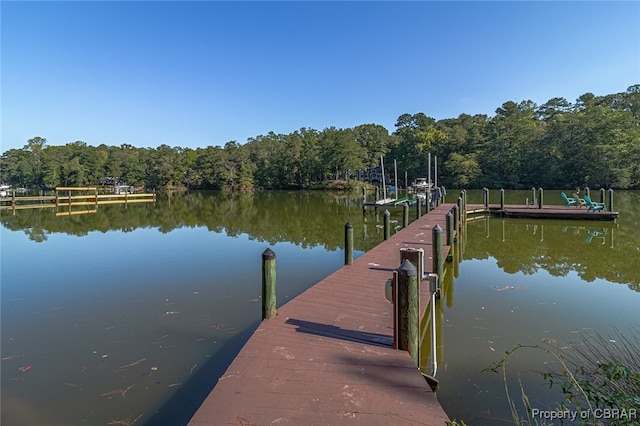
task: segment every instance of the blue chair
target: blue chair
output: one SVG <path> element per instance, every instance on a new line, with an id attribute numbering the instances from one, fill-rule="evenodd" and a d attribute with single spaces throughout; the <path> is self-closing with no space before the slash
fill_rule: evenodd
<path id="1" fill-rule="evenodd" d="M 606 207 L 604 203 L 597 203 L 592 201 L 588 195 L 584 195 L 584 197 L 583 198 L 588 207 L 588 211 L 595 211 L 593 212 L 600 211 L 607 211 Z"/>
<path id="2" fill-rule="evenodd" d="M 576 200 L 573 198 L 568 198 L 565 192 L 561 192 L 561 195 L 565 202 L 565 206 L 576 206 L 578 205 Z"/>

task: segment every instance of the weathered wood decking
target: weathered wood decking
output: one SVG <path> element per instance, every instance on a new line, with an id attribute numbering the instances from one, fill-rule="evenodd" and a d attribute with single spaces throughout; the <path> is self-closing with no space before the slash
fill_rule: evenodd
<path id="1" fill-rule="evenodd" d="M 361 256 L 351 265 L 343 267 L 278 309 L 277 317 L 262 322 L 190 421 L 191 426 L 216 425 L 327 425 L 357 424 L 376 425 L 403 424 L 444 425 L 448 417 L 407 352 L 393 349 L 393 329 L 392 306 L 384 297 L 384 282 L 400 264 L 400 247 L 424 248 L 426 272 L 431 271 L 432 228 L 437 224 L 446 230 L 446 215 L 454 204 L 443 204 Z M 428 286 L 422 286 L 422 301 L 427 299 Z M 444 241 L 445 257 L 450 248 Z"/>

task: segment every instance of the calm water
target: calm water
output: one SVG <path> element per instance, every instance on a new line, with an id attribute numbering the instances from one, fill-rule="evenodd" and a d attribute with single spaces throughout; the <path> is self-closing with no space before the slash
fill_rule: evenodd
<path id="1" fill-rule="evenodd" d="M 538 220 L 488 218 L 468 223 L 459 246 L 460 263 L 448 264 L 449 272 L 456 276 L 437 308 L 441 340 L 438 344 L 440 358 L 437 377 L 440 381 L 439 399 L 449 415 L 472 425 L 508 424 L 512 422 L 504 388 L 503 375 L 481 371 L 497 361 L 517 344 L 546 346 L 543 340 L 552 338 L 562 346 L 579 342 L 586 336 L 601 335 L 609 345 L 615 345 L 621 334 L 637 337 L 640 324 L 638 309 L 640 302 L 640 215 L 637 211 L 640 201 L 640 193 L 634 192 L 614 193 L 614 210 L 621 212 L 616 224 L 607 222 Z M 552 357 L 539 350 L 525 349 L 510 357 L 507 370 L 511 397 L 517 402 L 521 417 L 525 417 L 520 396 L 520 379 L 533 408 L 552 410 L 556 408 L 557 388 L 550 391 L 548 383 L 542 380 L 540 372 L 555 368 L 559 370 Z M 527 192 L 513 192 L 507 195 L 507 203 L 522 203 Z M 546 203 L 561 204 L 560 195 L 549 191 L 545 196 Z M 468 202 L 481 203 L 481 193 L 472 191 Z M 491 203 L 499 203 L 496 191 L 491 198 Z M 423 350 L 428 352 L 430 346 L 428 341 Z"/>
<path id="2" fill-rule="evenodd" d="M 1 283 L 2 425 L 140 424 L 185 424 L 260 321 L 260 254 L 269 246 L 276 252 L 278 268 L 278 301 L 281 305 L 342 265 L 344 223 L 353 223 L 357 256 L 382 240 L 381 214 L 362 214 L 359 198 L 320 192 L 267 192 L 235 198 L 218 193 L 192 193 L 161 196 L 155 204 L 101 205 L 96 213 L 59 216 L 52 210 L 1 211 Z M 622 213 L 617 225 L 593 222 L 542 222 L 490 219 L 469 223 L 461 239 L 457 261 L 449 265 L 448 291 L 438 307 L 440 401 L 449 415 L 475 425 L 508 417 L 501 377 L 481 372 L 516 343 L 537 343 L 544 337 L 562 338 L 582 329 L 610 330 L 638 322 L 640 237 L 639 193 L 615 193 L 615 209 Z M 537 355 L 522 355 L 508 365 L 532 380 L 536 404 L 549 406 L 549 394 L 530 372 Z M 507 192 L 507 202 L 522 203 L 527 192 Z M 469 202 L 481 202 L 481 192 L 469 192 Z M 392 219 L 401 222 L 401 209 L 394 209 Z M 551 194 L 545 194 L 545 202 L 553 203 Z"/>

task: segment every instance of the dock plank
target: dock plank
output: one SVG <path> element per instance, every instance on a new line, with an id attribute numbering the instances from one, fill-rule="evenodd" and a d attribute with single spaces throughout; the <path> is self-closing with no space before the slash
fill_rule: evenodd
<path id="1" fill-rule="evenodd" d="M 436 223 L 445 228 L 446 216 L 454 204 L 444 204 L 411 224 L 355 260 L 353 264 L 339 269 L 278 309 L 277 317 L 262 322 L 190 421 L 191 426 L 227 424 L 246 425 L 286 424 L 325 425 L 358 424 L 377 425 L 400 424 L 444 425 L 448 417 L 407 352 L 393 349 L 392 306 L 384 297 L 384 282 L 400 264 L 400 247 L 419 247 L 425 249 L 425 270 L 431 271 L 431 232 Z"/>

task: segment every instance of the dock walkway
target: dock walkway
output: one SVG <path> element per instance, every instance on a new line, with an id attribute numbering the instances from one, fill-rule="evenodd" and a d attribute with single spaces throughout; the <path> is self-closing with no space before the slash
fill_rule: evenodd
<path id="1" fill-rule="evenodd" d="M 218 425 L 333 425 L 352 424 L 383 425 L 398 424 L 445 425 L 448 418 L 430 387 L 407 352 L 393 349 L 393 327 L 392 306 L 384 297 L 384 283 L 400 265 L 400 247 L 424 248 L 426 273 L 431 271 L 432 228 L 437 224 L 446 230 L 446 214 L 453 208 L 453 204 L 443 204 L 410 224 L 348 265 L 333 273 L 278 309 L 277 316 L 261 323 L 190 421 L 191 426 Z M 421 306 L 428 298 L 428 285 L 421 286 Z M 444 241 L 445 257 L 450 248 Z"/>

